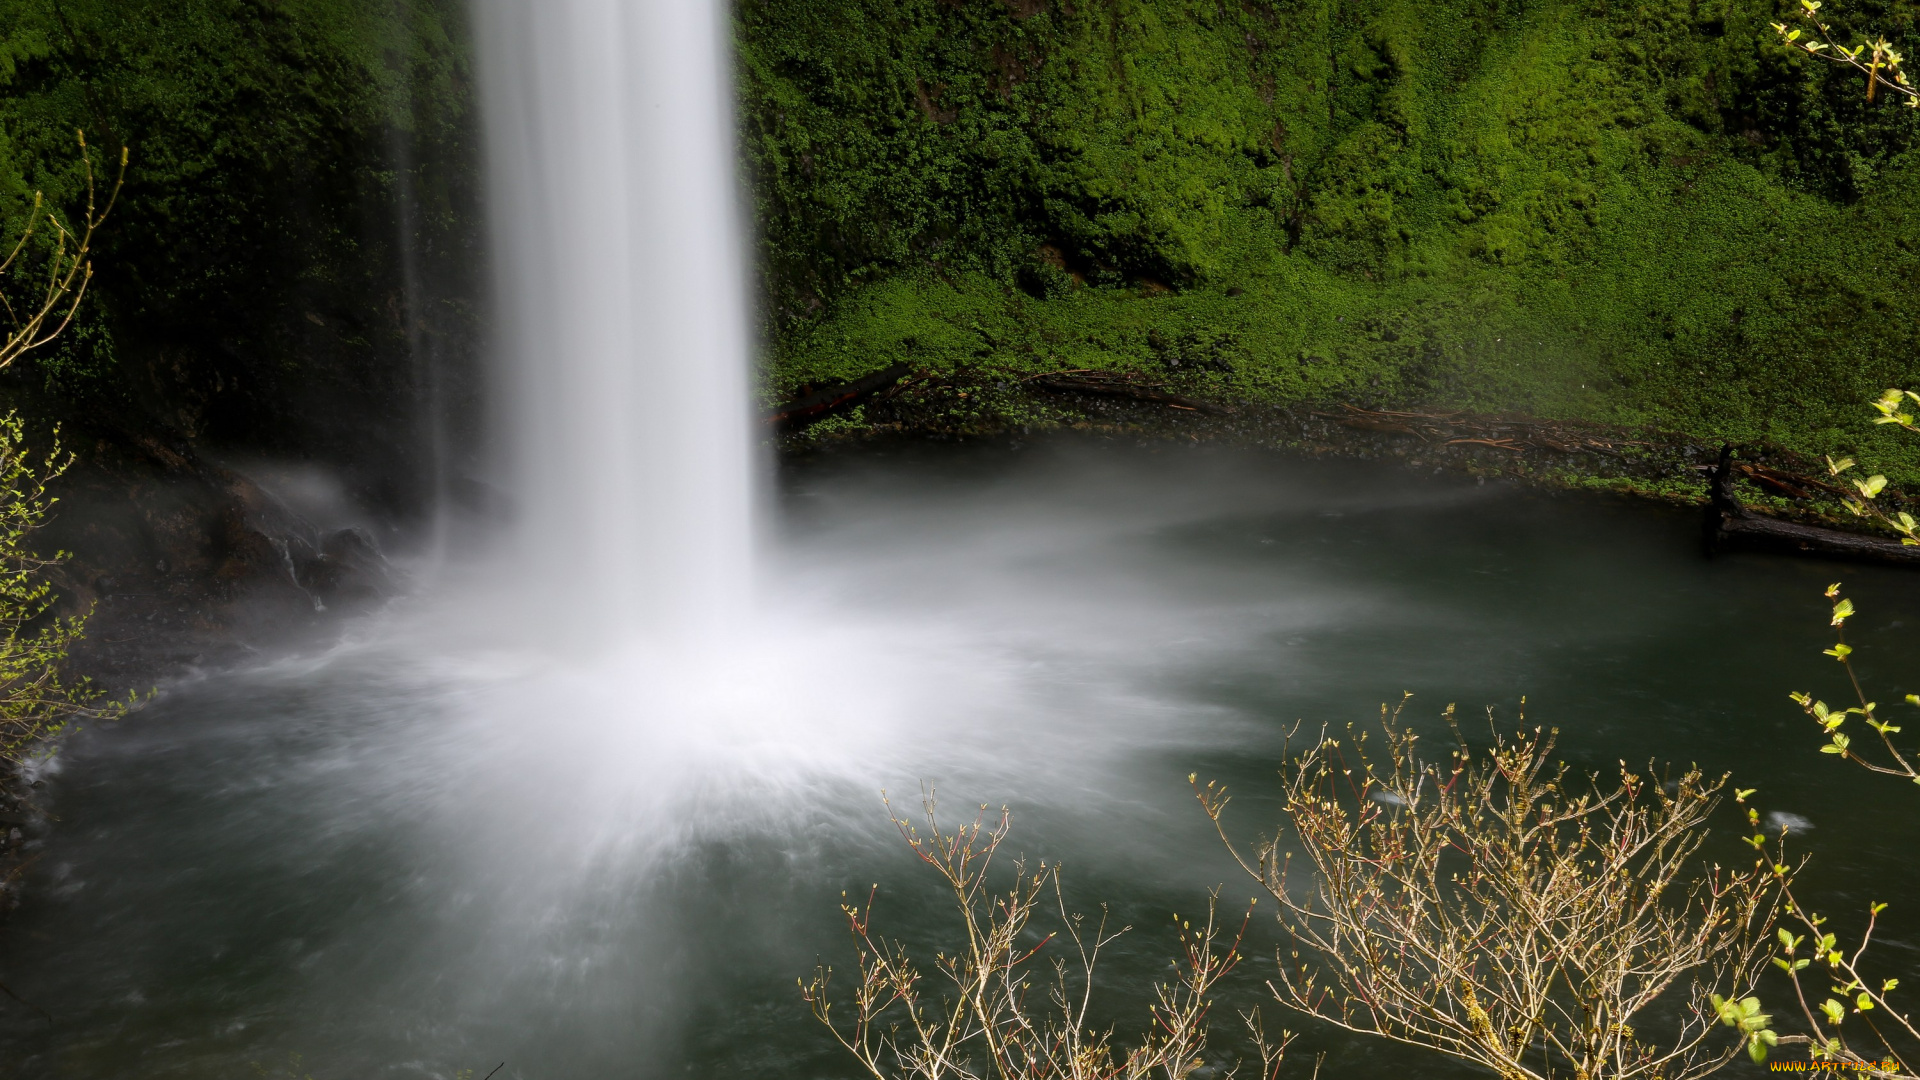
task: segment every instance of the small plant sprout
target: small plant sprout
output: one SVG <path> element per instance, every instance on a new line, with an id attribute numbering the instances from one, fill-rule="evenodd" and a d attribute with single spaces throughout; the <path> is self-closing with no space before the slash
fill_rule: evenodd
<path id="1" fill-rule="evenodd" d="M 1710 1000 L 1721 1022 L 1727 1026 L 1735 1028 L 1744 1037 L 1750 1058 L 1757 1064 L 1764 1064 L 1770 1048 L 1778 1044 L 1778 1036 L 1769 1028 L 1770 1016 L 1761 1012 L 1761 1001 L 1756 997 L 1748 997 L 1736 1001 L 1713 994 Z"/>

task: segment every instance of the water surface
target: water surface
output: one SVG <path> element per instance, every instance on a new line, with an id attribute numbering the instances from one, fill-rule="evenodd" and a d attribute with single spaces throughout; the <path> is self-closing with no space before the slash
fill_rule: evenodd
<path id="1" fill-rule="evenodd" d="M 75 739 L 43 792 L 60 820 L 33 867 L 27 902 L 0 940 L 0 980 L 52 1020 L 0 999 L 8 1076 L 246 1077 L 253 1064 L 330 1078 L 485 1076 L 563 1080 L 668 1076 L 808 1078 L 855 1075 L 805 1013 L 794 984 L 819 958 L 845 965 L 839 894 L 878 884 L 880 921 L 926 953 L 952 939 L 931 880 L 886 826 L 880 790 L 909 805 L 928 782 L 957 817 L 979 803 L 1012 806 L 1019 851 L 1065 862 L 1071 901 L 1135 925 L 1110 962 L 1111 1014 L 1129 1031 L 1172 950 L 1171 913 L 1194 913 L 1210 886 L 1249 896 L 1190 796 L 1187 773 L 1229 781 L 1241 794 L 1229 821 L 1247 838 L 1272 827 L 1271 781 L 1295 722 L 1344 724 L 1411 690 L 1410 718 L 1433 731 L 1446 703 L 1558 727 L 1562 754 L 1587 768 L 1658 759 L 1732 771 L 1767 804 L 1811 819 L 1809 897 L 1842 914 L 1872 899 L 1896 900 L 1886 970 L 1914 971 L 1920 923 L 1917 816 L 1874 812 L 1869 780 L 1823 756 L 1789 689 L 1839 693 L 1819 591 L 1842 579 L 1860 606 L 1858 660 L 1882 702 L 1912 692 L 1920 578 L 1895 572 L 1762 557 L 1701 558 L 1695 514 L 1635 503 L 1538 493 L 1370 465 L 1204 450 L 1064 446 L 867 452 L 790 467 L 762 615 L 716 655 L 625 643 L 556 653 L 516 632 L 527 613 L 494 600 L 499 568 L 476 568 L 366 624 L 331 652 L 175 685 L 147 712 Z M 1303 1050 L 1327 1050 L 1331 1077 L 1402 1067 L 1435 1077 L 1475 1075 L 1443 1061 L 1306 1026 Z M 1263 925 L 1255 959 L 1228 992 L 1236 1006 L 1254 1002 L 1273 939 Z M 1713 853 L 1739 859 L 1728 814 Z"/>

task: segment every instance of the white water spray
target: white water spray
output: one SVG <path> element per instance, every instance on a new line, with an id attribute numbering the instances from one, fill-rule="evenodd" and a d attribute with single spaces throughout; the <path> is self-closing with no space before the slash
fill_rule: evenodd
<path id="1" fill-rule="evenodd" d="M 744 606 L 751 574 L 753 477 L 747 372 L 747 316 L 735 180 L 731 89 L 723 7 L 712 0 L 484 0 L 479 4 L 500 318 L 502 419 L 511 435 L 509 475 L 517 504 L 519 565 L 537 582 L 555 624 L 603 641 L 647 637 L 685 642 L 729 627 Z"/>
<path id="2" fill-rule="evenodd" d="M 1019 564 L 1044 552 L 1060 507 L 1023 507 L 1028 524 L 999 537 L 985 518 L 951 523 L 911 544 L 916 553 L 938 550 L 947 532 L 986 542 L 946 557 L 962 574 L 917 567 L 899 581 L 965 580 L 964 596 L 1005 600 L 970 611 L 934 596 L 889 604 L 883 552 L 864 552 L 856 590 L 842 553 L 767 550 L 780 586 L 752 596 L 755 475 L 725 7 L 719 0 L 478 0 L 502 344 L 497 381 L 520 520 L 514 573 L 539 587 L 531 610 L 485 588 L 448 596 L 430 638 L 445 656 L 461 653 L 452 636 L 504 627 L 512 640 L 455 680 L 475 687 L 449 744 L 474 772 L 453 799 L 481 791 L 488 805 L 428 815 L 465 830 L 490 813 L 502 819 L 477 833 L 493 840 L 530 826 L 511 863 L 471 871 L 525 876 L 529 851 L 548 862 L 533 882 L 495 891 L 534 895 L 527 908 L 569 909 L 542 890 L 574 891 L 597 866 L 640 877 L 655 855 L 695 836 L 744 834 L 806 807 L 857 805 L 883 785 L 990 759 L 1017 728 L 1023 753 L 1064 758 L 1096 714 L 1109 742 L 1132 693 L 1040 659 L 1055 651 L 1057 597 L 1036 611 L 1024 605 L 1035 584 Z M 1113 628 L 1099 619 L 1070 629 L 1089 663 Z M 1021 596 L 993 592 L 1002 570 Z M 1062 712 L 1044 732 L 1031 713 Z"/>

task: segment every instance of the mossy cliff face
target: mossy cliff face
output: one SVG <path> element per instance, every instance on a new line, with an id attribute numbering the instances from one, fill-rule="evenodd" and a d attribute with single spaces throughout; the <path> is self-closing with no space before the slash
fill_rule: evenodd
<path id="1" fill-rule="evenodd" d="M 1865 400 L 1887 385 L 1920 382 L 1920 161 L 1913 113 L 1865 101 L 1856 77 L 1782 50 L 1770 26 L 1787 0 L 737 0 L 742 139 L 764 257 L 774 387 L 895 363 L 998 373 L 1081 367 L 1143 368 L 1230 398 L 1418 403 L 1602 418 L 1897 463 L 1897 444 L 1863 422 Z M 70 131 L 85 126 L 96 147 L 132 146 L 131 184 L 100 251 L 100 283 L 83 322 L 25 375 L 90 408 L 129 411 L 211 442 L 392 460 L 418 416 L 420 347 L 454 349 L 476 294 L 470 89 L 456 0 L 0 0 L 0 216 L 16 227 L 37 188 L 71 212 L 80 194 Z M 1920 55 L 1916 0 L 1833 0 L 1844 33 L 1886 32 Z"/>
<path id="2" fill-rule="evenodd" d="M 74 131 L 83 127 L 103 166 L 122 144 L 132 149 L 127 188 L 98 249 L 99 278 L 81 321 L 56 347 L 23 364 L 21 373 L 94 414 L 212 444 L 333 459 L 357 467 L 373 499 L 404 503 L 420 387 L 419 347 L 464 325 L 453 299 L 471 293 L 471 152 L 460 4 L 451 0 L 0 0 L 0 213 L 12 238 L 38 189 L 69 216 L 77 216 L 85 196 Z"/>
<path id="3" fill-rule="evenodd" d="M 1782 49 L 1771 26 L 1792 4 L 1761 0 L 739 0 L 743 139 L 762 232 L 776 385 L 847 375 L 896 361 L 987 372 L 1119 367 L 1163 371 L 1224 396 L 1263 400 L 1334 399 L 1516 410 L 1665 426 L 1700 436 L 1854 453 L 1917 478 L 1920 460 L 1866 421 L 1866 401 L 1888 385 L 1920 383 L 1920 164 L 1914 111 L 1864 101 L 1860 79 Z M 1920 54 L 1920 2 L 1847 0 L 1828 4 L 1846 32 L 1886 33 Z"/>

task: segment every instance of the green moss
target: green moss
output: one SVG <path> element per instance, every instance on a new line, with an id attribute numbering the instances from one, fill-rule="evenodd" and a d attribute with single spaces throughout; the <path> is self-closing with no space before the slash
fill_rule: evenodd
<path id="1" fill-rule="evenodd" d="M 892 361 L 1020 372 L 1079 367 L 1154 370 L 1205 391 L 1263 402 L 1326 398 L 1525 412 L 1659 426 L 1697 436 L 1854 454 L 1897 477 L 1920 481 L 1920 452 L 1867 423 L 1866 402 L 1887 385 L 1913 383 L 1920 345 L 1920 160 L 1911 111 L 1865 103 L 1852 76 L 1781 50 L 1770 26 L 1776 4 L 1713 0 L 1421 0 L 1220 3 L 1216 0 L 747 0 L 738 10 L 744 128 L 767 259 L 775 383 L 849 376 Z M 1848 0 L 1841 15 L 1913 45 L 1919 4 Z"/>

